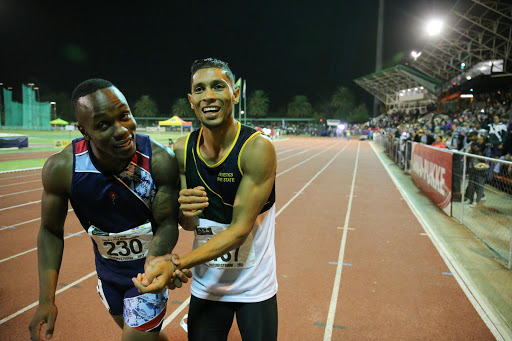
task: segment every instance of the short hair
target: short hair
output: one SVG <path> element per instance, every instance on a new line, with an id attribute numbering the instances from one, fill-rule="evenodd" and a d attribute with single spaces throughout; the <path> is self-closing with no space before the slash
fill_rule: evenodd
<path id="1" fill-rule="evenodd" d="M 72 94 L 72 106 L 74 110 L 76 110 L 76 106 L 79 98 L 86 96 L 95 92 L 100 89 L 108 88 L 114 86 L 111 82 L 106 80 L 97 78 L 92 78 L 94 79 L 89 79 L 79 84 L 74 90 Z"/>
<path id="2" fill-rule="evenodd" d="M 191 72 L 190 83 L 192 86 L 193 78 L 194 74 L 200 69 L 213 68 L 218 68 L 225 72 L 228 77 L 234 85 L 235 81 L 235 77 L 233 73 L 229 67 L 228 63 L 214 58 L 206 58 L 204 59 L 198 59 L 193 62 L 191 68 Z"/>

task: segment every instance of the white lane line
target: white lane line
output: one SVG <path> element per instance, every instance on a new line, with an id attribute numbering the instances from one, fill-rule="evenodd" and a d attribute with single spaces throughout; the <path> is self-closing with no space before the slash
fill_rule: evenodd
<path id="1" fill-rule="evenodd" d="M 493 335 L 498 341 L 507 340 L 511 340 L 506 331 L 502 325 L 500 318 L 498 318 L 485 297 L 475 288 L 469 276 L 467 276 L 462 265 L 458 264 L 455 257 L 453 257 L 439 237 L 434 232 L 430 227 L 420 210 L 414 204 L 412 200 L 405 190 L 401 186 L 396 177 L 391 171 L 387 163 L 390 160 L 385 161 L 379 152 L 375 148 L 374 144 L 370 142 L 370 145 L 389 175 L 397 188 L 413 213 L 429 237 L 452 274 L 465 294 Z M 474 290 L 469 289 L 474 287 Z"/>
<path id="2" fill-rule="evenodd" d="M 30 190 L 29 190 L 18 192 L 11 193 L 2 195 L 0 195 L 0 197 L 4 197 L 14 195 L 26 193 L 36 191 L 44 189 L 41 187 L 42 188 L 38 188 Z"/>
<path id="3" fill-rule="evenodd" d="M 37 306 L 39 303 L 39 301 L 37 301 L 33 303 L 1 320 L 0 321 L 0 325 L 4 323 L 30 309 Z M 83 281 L 96 274 L 96 271 L 94 271 L 89 274 L 62 288 L 56 291 L 56 295 L 70 288 Z"/>
<path id="4" fill-rule="evenodd" d="M 42 174 L 39 172 L 31 174 L 23 175 L 8 177 L 1 177 L 0 180 L 6 180 L 18 178 L 31 177 L 35 176 L 39 176 Z"/>
<path id="5" fill-rule="evenodd" d="M 11 209 L 20 207 L 29 205 L 39 203 L 42 201 L 40 200 L 36 201 L 34 201 L 21 204 L 17 205 L 4 208 L 1 208 L 0 211 L 8 210 Z"/>
<path id="6" fill-rule="evenodd" d="M 4 185 L 0 185 L 0 187 L 3 187 L 12 186 L 24 184 L 36 182 L 41 182 L 41 181 L 39 178 L 38 180 L 34 180 L 22 182 L 16 183 L 12 183 Z"/>
<path id="7" fill-rule="evenodd" d="M 13 225 L 7 226 L 3 226 L 5 227 L 0 228 L 0 231 L 6 229 L 10 229 L 15 227 L 18 226 L 30 223 L 36 221 L 40 220 L 42 218 L 36 218 L 31 220 L 30 220 L 19 223 Z M 73 209 L 68 209 L 68 213 L 69 212 L 73 211 Z"/>
<path id="8" fill-rule="evenodd" d="M 325 149 L 319 153 L 316 154 L 291 167 L 284 171 L 276 175 L 276 177 L 277 177 L 284 174 L 289 171 L 297 167 L 313 158 L 314 158 L 320 155 L 330 149 L 334 147 L 334 146 L 338 146 L 339 144 L 335 145 L 334 145 L 326 149 Z M 346 146 L 345 147 L 346 149 Z"/>
<path id="9" fill-rule="evenodd" d="M 277 218 L 284 210 L 290 204 L 299 196 L 301 192 L 305 190 L 327 167 L 337 158 L 337 156 L 347 148 L 348 144 L 344 147 L 344 148 L 339 151 L 325 166 L 313 176 L 310 181 L 303 186 L 301 190 L 284 205 L 276 214 L 275 218 Z M 187 306 L 189 302 L 185 301 L 179 308 L 176 308 L 180 310 L 174 313 L 165 320 L 162 329 L 166 326 Z"/>
<path id="10" fill-rule="evenodd" d="M 37 247 L 22 252 L 17 254 L 0 260 L 0 263 L 26 254 L 34 251 L 37 250 Z M 78 236 L 85 232 L 85 230 L 82 230 L 82 231 L 75 233 L 70 234 L 62 239 L 65 239 L 63 240 L 73 237 Z"/>
<path id="11" fill-rule="evenodd" d="M 163 329 L 184 309 L 189 305 L 190 301 L 190 297 L 189 297 L 175 310 L 174 310 L 172 314 L 164 320 L 163 324 L 161 329 Z"/>
<path id="12" fill-rule="evenodd" d="M 313 182 L 334 160 L 339 154 L 345 150 L 348 145 L 348 143 L 344 148 L 337 153 L 306 185 L 293 197 L 276 213 L 276 219 L 283 210 L 293 201 L 297 198 L 299 194 Z M 169 324 L 185 307 L 189 304 L 190 298 L 179 306 L 164 322 L 163 328 Z M 0 319 L 0 324 L 1 324 L 26 311 L 38 305 L 38 300 L 32 304 L 1 320 Z M 56 294 L 68 289 L 68 288 L 73 286 L 97 273 L 94 271 L 69 285 L 57 291 Z M 38 248 L 34 248 L 18 254 L 1 260 L 0 259 L 0 263 L 5 261 L 22 255 L 34 251 Z M 63 238 L 66 239 L 78 235 L 86 231 L 82 231 L 69 236 Z"/>
<path id="13" fill-rule="evenodd" d="M 35 168 L 18 169 L 14 170 L 0 171 L 0 174 L 10 173 L 17 172 L 27 171 L 32 170 L 36 170 L 44 168 L 42 167 L 33 167 Z"/>
<path id="14" fill-rule="evenodd" d="M 359 141 L 355 164 L 350 195 L 345 220 L 343 233 L 340 248 L 335 278 L 327 320 L 324 335 L 324 341 L 330 341 L 332 336 L 332 332 L 339 291 L 340 284 L 343 265 L 343 261 L 346 242 L 352 202 L 357 172 L 358 160 L 360 147 L 360 143 Z"/>

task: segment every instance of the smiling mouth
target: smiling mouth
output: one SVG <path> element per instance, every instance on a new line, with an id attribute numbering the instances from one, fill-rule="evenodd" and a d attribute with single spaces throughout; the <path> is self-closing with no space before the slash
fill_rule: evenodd
<path id="1" fill-rule="evenodd" d="M 204 107 L 202 110 L 203 113 L 208 114 L 212 113 L 216 113 L 220 111 L 220 107 L 216 106 L 207 106 L 209 107 Z"/>
<path id="2" fill-rule="evenodd" d="M 115 148 L 120 148 L 118 149 L 125 148 L 131 145 L 132 141 L 132 138 L 130 138 L 128 139 L 123 142 L 119 143 L 115 145 Z"/>

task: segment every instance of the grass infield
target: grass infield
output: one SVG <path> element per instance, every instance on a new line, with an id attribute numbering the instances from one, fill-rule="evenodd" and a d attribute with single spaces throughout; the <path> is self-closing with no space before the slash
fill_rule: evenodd
<path id="1" fill-rule="evenodd" d="M 35 152 L 41 152 L 52 151 L 57 152 L 64 148 L 62 147 L 54 147 L 54 141 L 70 141 L 81 136 L 80 132 L 78 130 L 74 131 L 28 131 L 24 130 L 16 131 L 9 131 L 5 130 L 4 132 L 24 135 L 28 136 L 29 147 L 25 148 L 0 150 L 0 155 L 9 154 Z M 42 167 L 47 158 L 35 158 L 33 159 L 10 161 L 0 161 L 0 171 L 10 171 L 29 168 Z M 139 133 L 148 135 L 156 141 L 165 146 L 169 146 L 169 139 L 176 141 L 182 134 L 179 132 L 152 132 L 140 131 Z"/>

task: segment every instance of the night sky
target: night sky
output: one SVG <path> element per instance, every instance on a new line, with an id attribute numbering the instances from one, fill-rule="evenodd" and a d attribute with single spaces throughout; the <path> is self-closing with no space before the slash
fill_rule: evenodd
<path id="1" fill-rule="evenodd" d="M 330 97 L 337 87 L 346 86 L 352 89 L 360 101 L 367 103 L 371 113 L 372 97 L 354 83 L 353 79 L 375 72 L 378 0 L 343 1 L 339 0 L 292 1 L 137 1 L 133 4 L 129 1 L 54 1 L 2 0 L 0 4 L 0 82 L 21 94 L 21 84 L 36 83 L 42 97 L 45 93 L 60 92 L 71 93 L 76 85 L 87 78 L 98 77 L 111 80 L 126 96 L 131 105 L 142 95 L 150 95 L 156 102 L 161 113 L 168 114 L 175 99 L 186 96 L 189 91 L 190 66 L 194 59 L 210 57 L 220 58 L 228 62 L 236 76 L 246 78 L 248 92 L 258 89 L 264 90 L 270 98 L 271 111 L 285 113 L 287 104 L 294 95 L 307 95 L 312 104 Z M 425 37 L 421 30 L 423 22 L 438 13 L 446 12 L 454 1 L 429 0 L 389 1 L 385 2 L 383 68 L 396 65 L 414 49 L 422 47 Z"/>

